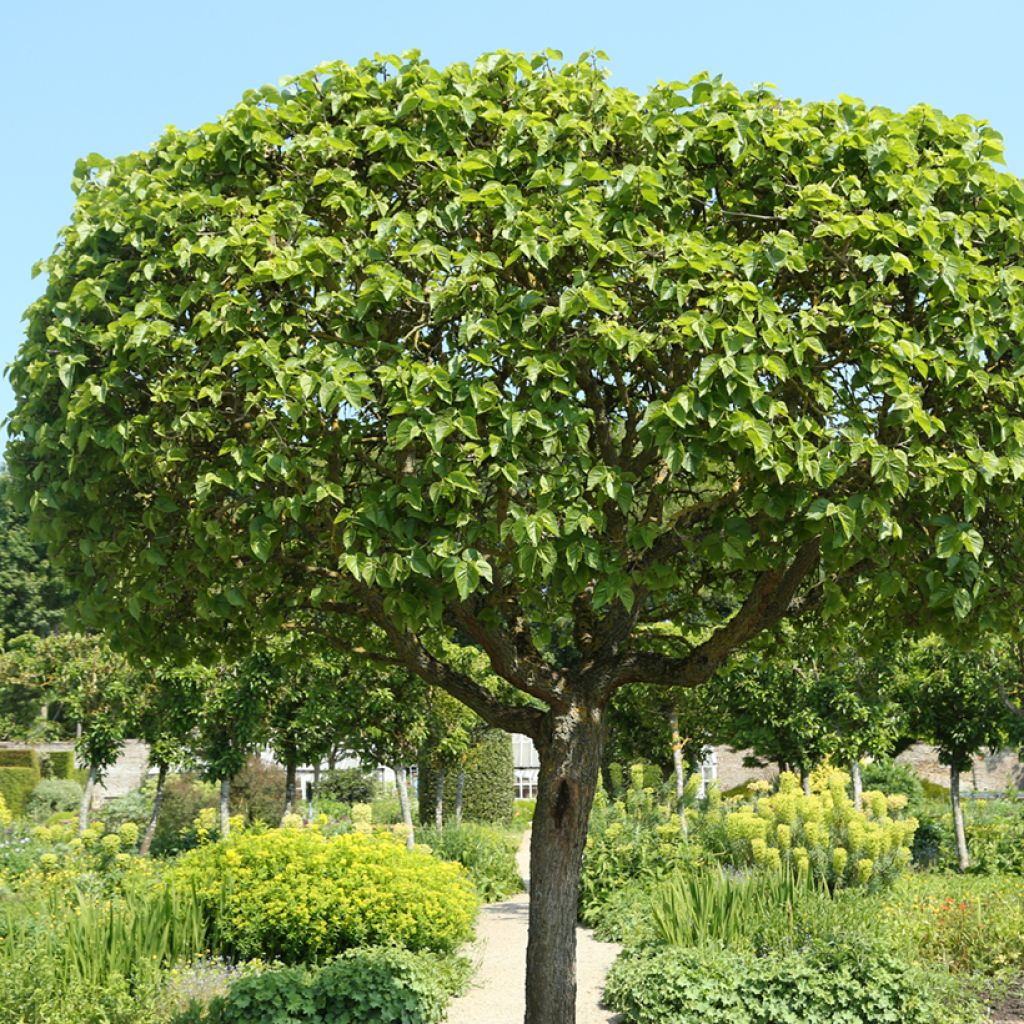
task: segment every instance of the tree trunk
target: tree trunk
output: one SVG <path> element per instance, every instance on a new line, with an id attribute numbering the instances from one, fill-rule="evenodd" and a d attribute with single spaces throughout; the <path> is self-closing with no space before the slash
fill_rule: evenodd
<path id="1" fill-rule="evenodd" d="M 454 812 L 456 824 L 462 824 L 463 804 L 463 799 L 465 783 L 465 771 L 462 767 L 457 774 Z"/>
<path id="2" fill-rule="evenodd" d="M 805 795 L 811 795 L 811 786 L 810 775 L 804 765 L 801 765 L 799 770 L 802 790 Z"/>
<path id="3" fill-rule="evenodd" d="M 604 733 L 601 709 L 575 706 L 558 716 L 552 711 L 544 723 L 545 734 L 538 743 L 541 764 L 530 851 L 530 891 L 526 986 L 526 1024 L 574 1024 L 576 1000 L 576 933 L 579 882 L 588 821 L 599 776 Z"/>
<path id="4" fill-rule="evenodd" d="M 406 844 L 408 849 L 412 850 L 415 844 L 415 839 L 411 808 L 411 802 L 408 784 L 408 773 L 405 765 L 397 765 L 392 768 L 396 779 L 396 785 L 403 821 L 407 829 Z"/>
<path id="5" fill-rule="evenodd" d="M 683 743 L 680 735 L 678 715 L 673 711 L 669 718 L 671 737 L 678 813 L 681 833 L 684 837 L 688 836 L 688 828 L 683 801 L 685 786 L 685 779 L 683 759 Z"/>
<path id="6" fill-rule="evenodd" d="M 167 764 L 160 764 L 158 774 L 153 807 L 139 851 L 140 856 L 148 856 L 156 831 L 161 807 L 164 795 L 164 791 L 168 769 Z"/>
<path id="7" fill-rule="evenodd" d="M 852 783 L 852 793 L 854 806 L 857 811 L 863 810 L 863 783 L 860 762 L 858 758 L 853 758 L 850 763 L 850 771 Z"/>
<path id="8" fill-rule="evenodd" d="M 285 800 L 282 819 L 287 816 L 295 812 L 296 798 L 296 776 L 297 768 L 294 756 L 289 755 L 286 761 L 286 769 Z"/>
<path id="9" fill-rule="evenodd" d="M 78 834 L 82 835 L 87 829 L 90 810 L 98 774 L 95 766 L 90 766 L 87 778 L 80 803 L 78 819 Z"/>
<path id="10" fill-rule="evenodd" d="M 444 791 L 447 773 L 445 767 L 439 767 L 435 784 L 435 826 L 439 829 L 443 828 L 443 817 Z"/>
<path id="11" fill-rule="evenodd" d="M 321 763 L 318 759 L 313 768 L 313 778 L 312 782 L 313 788 L 313 798 L 316 799 L 317 791 L 319 786 L 321 773 Z"/>
<path id="12" fill-rule="evenodd" d="M 220 829 L 222 839 L 227 839 L 230 834 L 230 802 L 231 782 L 230 778 L 224 777 L 220 783 L 219 809 Z"/>
<path id="13" fill-rule="evenodd" d="M 956 765 L 951 765 L 950 770 L 950 795 L 959 867 L 961 872 L 966 871 L 970 865 L 960 793 L 960 774 Z"/>

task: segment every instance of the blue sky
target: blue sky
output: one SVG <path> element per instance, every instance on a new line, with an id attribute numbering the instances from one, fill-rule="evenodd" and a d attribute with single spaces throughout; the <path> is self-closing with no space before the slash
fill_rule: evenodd
<path id="1" fill-rule="evenodd" d="M 453 0 L 372 2 L 179 0 L 166 3 L 60 0 L 47 4 L 11 3 L 0 23 L 0 64 L 8 82 L 3 104 L 7 155 L 0 165 L 0 199 L 6 237 L 0 253 L 0 364 L 9 363 L 22 337 L 21 315 L 43 285 L 29 276 L 32 264 L 50 251 L 71 210 L 70 176 L 76 158 L 94 151 L 110 156 L 149 146 L 169 123 L 185 129 L 218 117 L 248 89 L 321 63 L 418 48 L 438 66 L 500 48 L 529 51 L 557 48 L 574 57 L 586 49 L 607 51 L 614 82 L 640 91 L 659 79 L 683 79 L 705 69 L 745 86 L 770 80 L 786 95 L 819 100 L 845 92 L 898 110 L 923 100 L 948 112 L 987 118 L 1005 137 L 1009 169 L 1024 175 L 1024 112 L 1020 45 L 1024 35 L 1024 4 L 1017 0 L 900 0 L 733 2 L 529 0 L 498 4 Z M 9 413 L 13 399 L 5 378 L 0 384 L 0 417 Z"/>

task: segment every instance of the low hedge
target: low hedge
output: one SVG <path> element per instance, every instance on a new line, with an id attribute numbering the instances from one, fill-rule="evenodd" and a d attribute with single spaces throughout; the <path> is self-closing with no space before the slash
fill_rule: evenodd
<path id="1" fill-rule="evenodd" d="M 979 1008 L 946 972 L 924 971 L 883 950 L 869 950 L 854 945 L 763 957 L 721 949 L 631 948 L 621 955 L 609 973 L 604 997 L 608 1007 L 621 1013 L 628 1024 L 735 1024 L 779 1024 L 784 1021 L 805 1024 L 878 1024 L 887 1020 L 901 1024 L 971 1024 L 985 1019 Z"/>
<path id="2" fill-rule="evenodd" d="M 74 753 L 68 749 L 61 751 L 51 751 L 47 756 L 49 767 L 50 777 L 57 779 L 73 779 L 75 770 Z"/>
<path id="3" fill-rule="evenodd" d="M 470 968 L 465 961 L 388 947 L 353 948 L 317 970 L 300 967 L 276 967 L 237 979 L 226 996 L 215 997 L 206 1007 L 196 1003 L 175 1018 L 173 1024 L 358 1024 L 438 1024 L 444 1019 L 450 997 L 465 988 Z"/>
<path id="4" fill-rule="evenodd" d="M 222 953 L 241 958 L 277 959 L 289 963 L 317 960 L 357 946 L 391 944 L 414 950 L 449 952 L 471 937 L 478 899 L 464 867 L 441 861 L 422 850 L 407 851 L 402 840 L 391 834 L 345 834 L 328 837 L 312 829 L 281 828 L 262 833 L 243 833 L 227 841 L 200 847 L 181 855 L 171 873 L 171 884 L 197 890 Z"/>
<path id="5" fill-rule="evenodd" d="M 0 748 L 0 768 L 31 768 L 39 772 L 39 758 L 35 750 L 29 749 L 16 749 Z"/>
<path id="6" fill-rule="evenodd" d="M 2 767 L 0 771 L 0 794 L 10 812 L 16 817 L 24 816 L 29 799 L 34 789 L 40 780 L 40 774 L 38 768 L 22 767 Z"/>

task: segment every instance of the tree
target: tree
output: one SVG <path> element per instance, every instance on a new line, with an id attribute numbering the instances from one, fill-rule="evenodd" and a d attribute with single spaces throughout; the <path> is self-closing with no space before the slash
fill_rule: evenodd
<path id="1" fill-rule="evenodd" d="M 8 478 L 6 472 L 0 469 L 0 640 L 5 641 L 26 633 L 45 635 L 53 631 L 61 624 L 70 596 L 62 577 L 53 568 L 46 557 L 44 548 L 33 540 L 27 527 L 26 516 L 13 508 L 8 496 Z"/>
<path id="2" fill-rule="evenodd" d="M 715 738 L 738 748 L 751 748 L 756 755 L 778 763 L 780 769 L 797 772 L 807 788 L 810 770 L 827 758 L 850 764 L 855 804 L 860 807 L 860 760 L 868 756 L 876 757 L 892 753 L 906 718 L 897 696 L 897 678 L 893 667 L 898 654 L 893 644 L 876 644 L 861 627 L 839 626 L 826 631 L 814 626 L 800 629 L 782 628 L 772 640 L 755 646 L 738 658 L 720 678 L 720 710 Z"/>
<path id="3" fill-rule="evenodd" d="M 706 78 L 658 85 L 642 96 L 609 85 L 596 57 L 558 66 L 555 57 L 500 53 L 438 71 L 417 55 L 325 66 L 282 87 L 254 90 L 214 125 L 168 133 L 148 151 L 113 160 L 91 155 L 76 167 L 74 217 L 45 266 L 48 280 L 9 376 L 17 399 L 7 452 L 17 499 L 80 595 L 79 617 L 117 630 L 124 644 L 246 646 L 251 635 L 288 627 L 328 635 L 354 620 L 381 629 L 404 668 L 465 702 L 491 725 L 532 736 L 542 759 L 532 848 L 527 1020 L 532 1024 L 573 1021 L 576 891 L 611 696 L 624 685 L 700 686 L 730 654 L 791 611 L 873 600 L 919 627 L 994 625 L 1015 603 L 1024 466 L 1020 181 L 996 169 L 1001 139 L 987 124 L 920 106 L 899 114 L 850 99 L 808 105 Z M 484 651 L 494 672 L 526 697 L 515 703 L 489 691 L 447 658 L 437 636 Z M 673 652 L 648 644 L 645 623 L 683 629 Z"/>
<path id="4" fill-rule="evenodd" d="M 958 865 L 961 871 L 968 870 L 970 860 L 960 795 L 960 775 L 971 768 L 973 756 L 984 748 L 1001 749 L 1015 733 L 1018 743 L 1022 737 L 1019 723 L 1004 705 L 999 682 L 1014 671 L 1006 647 L 1001 645 L 969 651 L 958 650 L 937 637 L 928 637 L 914 644 L 907 652 L 900 666 L 901 681 L 912 734 L 938 748 L 940 763 L 949 766 L 950 798 Z"/>

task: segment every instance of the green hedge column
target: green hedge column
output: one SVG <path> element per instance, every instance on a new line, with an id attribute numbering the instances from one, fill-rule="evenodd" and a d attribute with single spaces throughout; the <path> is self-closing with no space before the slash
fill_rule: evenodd
<path id="1" fill-rule="evenodd" d="M 514 768 L 511 735 L 500 730 L 490 730 L 469 752 L 466 762 L 462 820 L 494 824 L 507 824 L 511 822 L 514 806 Z M 418 780 L 419 809 L 421 822 L 431 826 L 434 822 L 435 792 L 433 774 L 424 757 L 419 769 Z M 444 802 L 445 824 L 452 824 L 455 820 L 457 770 L 450 769 L 446 778 Z"/>
<path id="2" fill-rule="evenodd" d="M 0 772 L 0 792 L 7 807 L 16 818 L 24 816 L 27 803 L 31 793 L 42 777 L 37 767 L 1 767 Z"/>

